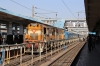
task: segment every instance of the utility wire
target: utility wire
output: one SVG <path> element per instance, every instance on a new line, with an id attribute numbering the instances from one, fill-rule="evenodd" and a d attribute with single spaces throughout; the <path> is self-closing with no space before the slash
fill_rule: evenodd
<path id="1" fill-rule="evenodd" d="M 37 13 L 40 14 L 51 14 L 51 12 L 47 12 L 49 13 Z"/>
<path id="2" fill-rule="evenodd" d="M 34 8 L 46 11 L 49 11 L 51 13 L 42 13 L 40 14 L 45 14 L 56 13 L 56 17 L 57 17 L 57 13 L 59 12 L 56 12 L 48 10 L 35 7 Z"/>
<path id="3" fill-rule="evenodd" d="M 40 13 L 36 13 L 34 14 L 39 14 L 49 18 L 49 17 L 44 15 Z"/>
<path id="4" fill-rule="evenodd" d="M 20 3 L 13 1 L 15 0 L 9 0 L 11 1 L 27 9 L 32 11 L 33 10 L 21 4 L 18 4 Z M 42 14 L 43 13 L 37 13 L 38 12 L 35 11 L 33 12 L 36 12 L 36 13 L 42 15 L 46 17 L 49 17 Z"/>
<path id="5" fill-rule="evenodd" d="M 16 2 L 12 0 L 11 1 L 27 9 L 31 10 L 33 10 L 23 5 Z"/>
<path id="6" fill-rule="evenodd" d="M 81 12 L 86 11 L 84 10 L 80 11 L 78 12 Z"/>
<path id="7" fill-rule="evenodd" d="M 51 13 L 39 13 L 41 14 L 45 14 L 56 13 L 56 19 L 57 17 L 57 13 L 59 12 L 56 12 L 44 9 L 35 7 L 34 8 L 46 11 L 49 11 Z"/>
<path id="8" fill-rule="evenodd" d="M 36 16 L 35 14 L 35 17 L 45 18 L 47 17 Z"/>
<path id="9" fill-rule="evenodd" d="M 67 8 L 76 19 L 77 19 L 70 9 L 68 7 L 64 1 L 62 0 L 62 1 Z"/>
<path id="10" fill-rule="evenodd" d="M 48 10 L 35 7 L 37 9 L 38 9 L 51 12 L 52 13 L 58 13 L 53 11 Z"/>

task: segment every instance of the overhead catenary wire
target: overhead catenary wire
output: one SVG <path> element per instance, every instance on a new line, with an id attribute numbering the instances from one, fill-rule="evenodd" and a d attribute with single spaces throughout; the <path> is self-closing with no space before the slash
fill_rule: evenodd
<path id="1" fill-rule="evenodd" d="M 84 12 L 86 10 L 81 10 L 83 11 L 78 11 L 80 12 Z"/>
<path id="2" fill-rule="evenodd" d="M 40 14 L 45 14 L 56 13 L 56 17 L 57 17 L 57 13 L 59 12 L 56 12 L 44 9 L 36 7 L 34 7 L 34 8 L 46 11 L 49 11 L 51 13 L 42 13 Z"/>
<path id="3" fill-rule="evenodd" d="M 29 8 L 21 4 L 20 4 L 17 2 L 13 0 L 9 0 L 11 1 L 27 9 L 32 11 L 33 10 Z M 33 11 L 35 12 L 38 14 L 42 15 L 46 17 L 49 17 L 42 14 L 43 13 L 38 13 L 39 12 Z"/>
<path id="4" fill-rule="evenodd" d="M 33 10 L 21 4 L 18 4 L 20 3 L 13 1 L 15 0 L 9 0 L 11 1 L 27 9 L 31 10 Z"/>
<path id="5" fill-rule="evenodd" d="M 75 13 L 78 13 L 78 20 L 79 18 L 79 14 L 82 13 L 86 13 L 82 11 L 84 10 L 77 12 Z"/>
<path id="6" fill-rule="evenodd" d="M 38 9 L 50 12 L 51 13 L 59 13 L 57 12 L 56 12 L 44 9 L 36 7 L 34 8 Z"/>
<path id="7" fill-rule="evenodd" d="M 34 15 L 35 17 L 44 18 L 46 17 L 44 17 Z"/>
<path id="8" fill-rule="evenodd" d="M 51 12 L 47 12 L 49 13 L 37 13 L 40 14 L 51 14 Z"/>
<path id="9" fill-rule="evenodd" d="M 34 14 L 39 14 L 49 18 L 49 17 L 44 15 L 40 13 L 36 13 Z"/>
<path id="10" fill-rule="evenodd" d="M 63 0 L 62 1 L 67 8 L 76 19 L 77 19 L 75 16 L 66 4 Z"/>

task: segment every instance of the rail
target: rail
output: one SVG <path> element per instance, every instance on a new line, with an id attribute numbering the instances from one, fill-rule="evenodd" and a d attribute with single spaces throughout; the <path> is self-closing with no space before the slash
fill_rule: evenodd
<path id="1" fill-rule="evenodd" d="M 28 44 L 24 43 L 21 43 L 23 44 L 19 44 L 7 45 L 1 45 L 0 48 L 0 53 L 2 57 L 1 56 L 1 61 L 2 65 L 6 65 L 11 63 L 9 62 L 13 59 L 19 58 L 20 62 L 19 61 L 20 65 L 21 66 L 22 66 L 23 62 L 23 56 L 25 55 L 26 49 L 26 45 Z M 42 42 L 43 43 L 45 43 L 44 50 L 45 48 L 45 58 L 49 57 L 48 56 L 48 54 L 46 53 L 51 52 L 49 53 L 51 56 L 56 52 L 58 52 L 62 49 L 65 49 L 68 45 L 69 44 L 73 43 L 74 42 L 81 41 L 79 40 L 83 38 L 75 38 L 77 39 L 72 39 L 68 40 L 64 39 L 65 40 L 51 40 L 46 42 Z M 34 43 L 29 43 L 32 45 L 31 58 L 31 64 L 33 64 L 34 56 L 33 52 L 34 52 L 33 46 L 34 48 Z M 20 52 L 16 51 L 14 51 L 14 53 L 18 53 L 17 54 L 11 57 L 11 50 L 16 50 L 14 49 L 19 49 Z M 39 41 L 40 45 L 39 52 L 40 50 L 39 59 L 41 63 L 42 57 L 41 50 L 41 41 L 40 43 Z M 4 55 L 4 58 L 2 54 L 5 54 L 7 56 L 5 57 Z M 52 51 L 54 51 L 54 50 L 55 48 L 55 52 Z M 48 47 L 50 48 L 47 48 Z M 49 50 L 51 51 L 48 51 Z"/>

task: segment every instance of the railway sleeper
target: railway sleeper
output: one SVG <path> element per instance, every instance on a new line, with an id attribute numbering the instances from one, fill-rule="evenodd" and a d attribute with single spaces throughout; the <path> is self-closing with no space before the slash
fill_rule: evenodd
<path id="1" fill-rule="evenodd" d="M 74 53 L 73 52 L 71 54 L 73 53 L 73 55 L 72 54 L 70 58 L 67 58 L 72 61 L 69 61 L 69 63 L 72 62 L 73 59 L 73 56 L 77 55 L 78 52 L 80 51 L 77 51 L 81 49 L 77 49 Z M 74 53 L 77 53 L 74 55 Z M 80 43 L 79 43 L 80 44 Z M 82 47 L 82 46 L 81 46 Z M 68 62 L 68 61 L 67 62 Z"/>

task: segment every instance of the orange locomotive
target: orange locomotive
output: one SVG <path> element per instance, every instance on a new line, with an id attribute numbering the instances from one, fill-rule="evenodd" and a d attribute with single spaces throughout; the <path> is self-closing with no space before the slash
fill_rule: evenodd
<path id="1" fill-rule="evenodd" d="M 41 52 L 43 52 L 45 48 L 45 43 L 43 43 L 43 42 L 51 40 L 59 40 L 64 39 L 64 30 L 56 28 L 57 27 L 51 27 L 53 26 L 43 24 L 35 23 L 31 23 L 26 27 L 27 31 L 25 37 L 25 42 L 34 42 L 34 46 L 33 44 L 34 48 L 34 52 L 39 52 L 40 47 L 39 46 L 39 41 L 41 44 Z M 29 48 L 31 48 L 31 44 L 27 44 L 27 47 L 28 51 L 27 51 L 28 53 L 31 49 Z"/>

